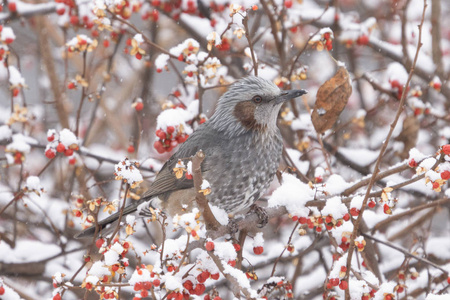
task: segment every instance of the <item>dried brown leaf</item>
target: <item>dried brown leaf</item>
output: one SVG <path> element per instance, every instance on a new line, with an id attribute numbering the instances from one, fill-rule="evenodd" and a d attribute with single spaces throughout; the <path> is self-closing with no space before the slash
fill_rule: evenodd
<path id="1" fill-rule="evenodd" d="M 327 130 L 333 127 L 342 111 L 345 107 L 352 92 L 352 89 L 348 73 L 345 67 L 340 66 L 337 71 L 336 74 L 322 85 L 317 92 L 316 101 L 311 117 L 313 125 L 318 133 L 322 134 Z"/>

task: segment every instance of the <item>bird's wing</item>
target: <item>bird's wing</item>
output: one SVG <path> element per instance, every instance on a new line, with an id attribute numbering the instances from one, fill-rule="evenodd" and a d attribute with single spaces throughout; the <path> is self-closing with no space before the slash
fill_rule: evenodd
<path id="1" fill-rule="evenodd" d="M 205 131 L 205 126 L 201 126 L 190 136 L 186 142 L 181 145 L 179 149 L 164 165 L 156 177 L 149 190 L 140 199 L 147 199 L 173 191 L 183 189 L 193 188 L 193 180 L 184 177 L 177 179 L 173 171 L 179 159 L 184 160 L 188 159 L 196 154 L 200 150 L 205 151 L 206 156 L 202 166 L 202 172 L 206 172 L 211 164 L 207 162 L 213 158 L 208 154 L 217 153 L 217 148 L 220 148 L 223 141 L 220 134 L 209 129 Z"/>

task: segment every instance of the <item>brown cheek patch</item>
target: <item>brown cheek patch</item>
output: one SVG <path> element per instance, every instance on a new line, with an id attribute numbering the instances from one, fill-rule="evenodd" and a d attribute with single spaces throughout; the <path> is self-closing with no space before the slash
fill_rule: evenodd
<path id="1" fill-rule="evenodd" d="M 241 122 L 242 125 L 248 129 L 259 130 L 264 130 L 265 126 L 257 123 L 257 122 L 254 116 L 255 114 L 256 105 L 253 102 L 249 101 L 244 101 L 246 102 L 241 102 L 236 105 L 233 113 L 237 120 Z"/>

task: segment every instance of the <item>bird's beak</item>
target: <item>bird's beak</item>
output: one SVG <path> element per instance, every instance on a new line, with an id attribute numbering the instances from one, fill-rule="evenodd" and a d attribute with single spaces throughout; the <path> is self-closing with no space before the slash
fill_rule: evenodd
<path id="1" fill-rule="evenodd" d="M 296 98 L 305 94 L 307 94 L 307 91 L 305 90 L 286 90 L 288 91 L 283 91 L 277 96 L 275 100 L 277 105 L 278 104 L 287 101 L 291 99 Z"/>

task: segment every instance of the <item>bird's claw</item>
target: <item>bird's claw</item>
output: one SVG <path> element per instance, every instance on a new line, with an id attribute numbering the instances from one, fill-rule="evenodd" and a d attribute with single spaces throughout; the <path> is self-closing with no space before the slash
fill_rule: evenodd
<path id="1" fill-rule="evenodd" d="M 236 220 L 231 218 L 230 218 L 228 223 L 227 225 L 229 234 L 232 235 L 236 234 L 239 230 L 239 228 Z"/>
<path id="2" fill-rule="evenodd" d="M 250 208 L 249 213 L 247 214 L 255 213 L 258 217 L 258 221 L 257 226 L 258 228 L 262 228 L 268 224 L 269 218 L 267 213 L 265 209 L 255 204 L 253 204 Z"/>

